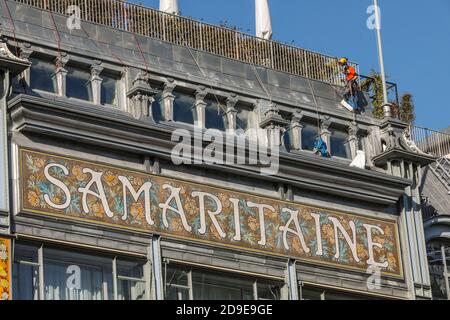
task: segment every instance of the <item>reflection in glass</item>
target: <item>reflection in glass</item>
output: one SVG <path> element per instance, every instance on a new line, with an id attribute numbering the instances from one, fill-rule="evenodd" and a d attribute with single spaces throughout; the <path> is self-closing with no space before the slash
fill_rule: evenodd
<path id="1" fill-rule="evenodd" d="M 72 67 L 66 67 L 67 71 L 68 71 L 67 75 L 66 84 L 66 93 L 67 97 L 75 98 L 88 101 L 93 101 L 92 93 L 91 80 L 91 75 L 89 71 Z"/>
<path id="2" fill-rule="evenodd" d="M 213 273 L 207 273 L 198 271 L 194 271 L 192 276 L 194 300 L 250 300 L 254 299 L 253 286 L 253 280 L 242 278 L 229 276 L 225 276 Z"/>
<path id="3" fill-rule="evenodd" d="M 302 123 L 304 127 L 303 126 L 302 133 L 302 150 L 307 150 L 311 151 L 314 149 L 314 145 L 316 138 L 318 134 L 317 127 L 311 124 L 307 123 Z"/>
<path id="4" fill-rule="evenodd" d="M 182 93 L 178 92 L 174 92 L 175 98 L 173 107 L 173 111 L 174 121 L 192 124 L 197 120 L 196 110 L 194 105 L 195 103 L 195 98 L 187 94 Z"/>
<path id="5" fill-rule="evenodd" d="M 118 300 L 143 300 L 146 298 L 146 294 L 144 274 L 143 268 L 144 264 L 139 262 L 123 261 L 117 261 L 118 283 Z"/>
<path id="6" fill-rule="evenodd" d="M 348 134 L 342 131 L 341 131 L 336 130 L 332 132 L 330 139 L 331 148 L 331 152 L 332 156 L 334 156 L 344 158 L 351 158 L 350 148 L 348 140 Z"/>
<path id="7" fill-rule="evenodd" d="M 118 81 L 117 77 L 110 76 L 105 74 L 100 75 L 102 79 L 101 86 L 101 104 L 104 105 L 108 105 L 117 106 L 117 83 Z"/>
<path id="8" fill-rule="evenodd" d="M 14 262 L 12 275 L 13 295 L 13 299 L 18 300 L 39 300 L 39 275 L 38 252 L 38 248 L 31 246 L 24 246 L 16 243 L 14 250 Z"/>
<path id="9" fill-rule="evenodd" d="M 162 95 L 158 94 L 154 97 L 154 100 L 151 105 L 152 116 L 155 121 L 158 122 L 165 121 L 164 114 L 162 107 L 164 105 L 160 102 L 161 98 L 161 96 Z"/>
<path id="10" fill-rule="evenodd" d="M 180 267 L 169 266 L 168 267 L 166 263 L 165 274 L 165 285 L 166 289 L 165 292 L 167 300 L 189 300 L 189 293 L 190 289 L 189 284 L 189 269 Z"/>
<path id="11" fill-rule="evenodd" d="M 29 58 L 32 63 L 30 70 L 30 88 L 48 92 L 55 93 L 57 92 L 57 88 L 55 72 L 56 68 L 54 63 L 47 61 L 35 58 Z"/>
<path id="12" fill-rule="evenodd" d="M 205 125 L 206 129 L 216 129 L 222 131 L 226 131 L 226 116 L 224 110 L 225 107 L 223 105 L 219 105 L 216 100 L 206 99 L 205 101 L 207 104 L 205 112 Z"/>

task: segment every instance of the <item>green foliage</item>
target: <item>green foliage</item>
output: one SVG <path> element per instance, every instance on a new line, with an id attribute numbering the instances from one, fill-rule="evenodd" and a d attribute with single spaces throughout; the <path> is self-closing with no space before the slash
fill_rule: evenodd
<path id="1" fill-rule="evenodd" d="M 372 100 L 372 104 L 374 109 L 373 112 L 373 116 L 378 119 L 383 118 L 383 101 L 382 82 L 381 75 L 374 70 L 371 70 L 369 77 L 373 79 L 363 79 L 361 82 L 361 90 L 369 93 Z"/>
<path id="2" fill-rule="evenodd" d="M 378 119 L 382 119 L 384 115 L 383 110 L 383 100 L 382 79 L 380 74 L 373 70 L 372 69 L 369 77 L 373 79 L 363 79 L 361 82 L 361 90 L 369 93 L 372 100 L 373 109 L 373 116 Z M 400 105 L 397 104 L 396 101 L 390 101 L 390 104 L 392 104 L 392 116 L 401 120 L 409 124 L 413 123 L 415 119 L 415 113 L 413 99 L 411 93 L 405 93 L 400 100 Z"/>
<path id="3" fill-rule="evenodd" d="M 399 111 L 400 119 L 401 120 L 409 124 L 413 124 L 415 120 L 415 106 L 413 100 L 412 94 L 408 93 L 405 93 L 402 97 L 400 103 Z"/>

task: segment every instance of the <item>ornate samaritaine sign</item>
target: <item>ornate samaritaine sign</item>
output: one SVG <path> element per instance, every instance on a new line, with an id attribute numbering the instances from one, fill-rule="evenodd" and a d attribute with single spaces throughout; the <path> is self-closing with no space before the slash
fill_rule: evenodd
<path id="1" fill-rule="evenodd" d="M 394 220 L 376 219 L 257 196 L 245 193 L 188 182 L 65 157 L 21 149 L 20 154 L 21 170 L 22 212 L 43 214 L 140 231 L 156 233 L 169 237 L 177 237 L 217 245 L 292 257 L 311 262 L 364 271 L 373 267 L 379 268 L 385 274 L 402 277 L 397 225 Z"/>

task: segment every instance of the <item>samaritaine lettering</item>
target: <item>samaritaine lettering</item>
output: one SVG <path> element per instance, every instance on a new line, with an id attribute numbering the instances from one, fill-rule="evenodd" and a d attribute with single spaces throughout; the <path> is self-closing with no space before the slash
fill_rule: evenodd
<path id="1" fill-rule="evenodd" d="M 22 150 L 22 166 L 23 210 L 36 212 L 63 215 L 68 218 L 83 218 L 121 227 L 134 228 L 162 234 L 209 241 L 222 245 L 228 245 L 298 257 L 366 270 L 370 266 L 381 267 L 385 272 L 400 274 L 399 254 L 395 223 L 372 219 L 279 201 L 157 176 L 127 171 L 86 162 Z"/>

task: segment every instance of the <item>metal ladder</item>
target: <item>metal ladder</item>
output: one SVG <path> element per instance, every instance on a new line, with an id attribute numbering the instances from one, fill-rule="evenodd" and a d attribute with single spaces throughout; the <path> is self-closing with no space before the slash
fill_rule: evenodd
<path id="1" fill-rule="evenodd" d="M 448 193 L 450 196 L 450 159 L 446 158 L 447 157 L 443 157 L 438 159 L 435 163 L 430 166 L 432 170 L 445 186 Z"/>

